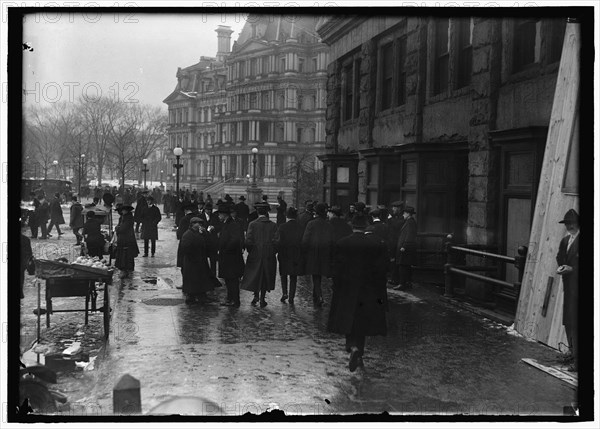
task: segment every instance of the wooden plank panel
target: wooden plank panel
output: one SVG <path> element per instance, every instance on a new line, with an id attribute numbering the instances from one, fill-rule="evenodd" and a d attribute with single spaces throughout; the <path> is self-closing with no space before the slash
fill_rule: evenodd
<path id="1" fill-rule="evenodd" d="M 576 373 L 571 373 L 563 370 L 558 367 L 553 366 L 549 366 L 541 364 L 534 359 L 524 358 L 523 357 L 522 361 L 527 364 L 544 372 L 567 383 L 572 386 L 576 388 L 578 384 L 578 378 Z"/>
<path id="2" fill-rule="evenodd" d="M 556 275 L 556 256 L 560 240 L 566 233 L 563 225 L 558 223 L 566 211 L 571 208 L 578 210 L 578 196 L 565 194 L 561 191 L 569 145 L 578 143 L 576 125 L 578 113 L 580 46 L 580 33 L 579 24 L 567 23 L 566 30 L 548 134 L 530 238 L 529 251 L 524 274 L 521 294 L 515 319 L 515 329 L 524 336 L 535 339 L 556 348 L 560 342 L 564 342 L 564 329 L 562 325 L 562 286 L 560 276 Z M 554 276 L 554 291 L 549 299 L 546 317 L 542 313 L 548 276 Z"/>

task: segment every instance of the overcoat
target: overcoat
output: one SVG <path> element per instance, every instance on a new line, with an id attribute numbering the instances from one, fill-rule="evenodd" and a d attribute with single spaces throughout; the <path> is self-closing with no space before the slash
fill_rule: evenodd
<path id="1" fill-rule="evenodd" d="M 183 235 L 180 242 L 183 264 L 182 272 L 183 282 L 183 293 L 191 295 L 197 295 L 203 292 L 213 290 L 213 277 L 208 262 L 206 232 L 203 233 L 189 229 Z"/>
<path id="2" fill-rule="evenodd" d="M 241 219 L 243 223 L 244 231 L 247 230 L 249 212 L 249 208 L 247 204 L 246 204 L 242 201 L 241 201 L 235 204 L 235 210 L 237 211 L 237 215 L 239 219 Z"/>
<path id="3" fill-rule="evenodd" d="M 336 243 L 335 250 L 335 264 L 333 286 L 333 293 L 328 322 L 328 331 L 336 333 L 366 336 L 387 335 L 386 313 L 387 309 L 387 292 L 385 280 L 385 266 L 379 262 L 384 258 L 380 254 L 385 251 L 385 247 L 381 241 L 363 233 L 355 232 L 349 236 L 343 238 Z"/>
<path id="4" fill-rule="evenodd" d="M 83 235 L 86 236 L 85 241 L 88 248 L 93 249 L 102 249 L 105 243 L 105 239 L 101 232 L 101 221 L 95 218 L 91 218 L 86 221 L 83 227 Z"/>
<path id="5" fill-rule="evenodd" d="M 416 243 L 417 227 L 416 222 L 414 218 L 410 217 L 405 220 L 405 221 L 400 232 L 396 248 L 396 264 L 401 265 L 417 265 L 417 241 Z M 404 251 L 400 251 L 401 247 L 405 249 Z"/>
<path id="6" fill-rule="evenodd" d="M 286 222 L 286 216 L 287 204 L 284 200 L 280 200 L 279 204 L 276 209 L 277 213 L 276 218 L 276 222 L 278 225 L 282 224 Z"/>
<path id="7" fill-rule="evenodd" d="M 147 239 L 158 239 L 158 224 L 161 220 L 162 216 L 159 209 L 156 205 L 152 205 L 147 208 L 144 212 L 142 216 L 142 223 L 143 227 L 142 234 L 142 238 Z"/>
<path id="8" fill-rule="evenodd" d="M 279 272 L 281 276 L 292 275 L 296 276 L 301 274 L 301 257 L 302 229 L 296 219 L 291 219 L 284 223 L 278 226 L 278 230 L 276 238 L 277 250 L 278 250 Z"/>
<path id="9" fill-rule="evenodd" d="M 134 230 L 134 220 L 132 212 L 126 214 L 122 215 L 119 223 L 116 228 L 117 239 L 117 243 L 115 263 L 115 267 L 124 270 L 134 270 L 134 260 L 139 254 L 139 250 Z"/>
<path id="10" fill-rule="evenodd" d="M 74 229 L 78 228 L 82 228 L 84 224 L 83 215 L 82 216 L 83 206 L 79 202 L 75 202 L 71 205 L 70 212 L 70 219 L 69 226 Z"/>
<path id="11" fill-rule="evenodd" d="M 183 268 L 183 255 L 181 249 L 181 239 L 185 233 L 189 230 L 190 222 L 191 218 L 199 216 L 197 213 L 189 213 L 183 217 L 180 222 L 176 232 L 176 236 L 179 241 L 177 252 L 176 263 L 176 267 Z M 204 228 L 207 226 L 203 224 Z"/>
<path id="12" fill-rule="evenodd" d="M 171 212 L 171 198 L 172 198 L 170 193 L 165 193 L 167 194 L 163 194 L 162 198 L 163 208 L 163 212 L 166 214 L 170 214 Z"/>
<path id="13" fill-rule="evenodd" d="M 246 249 L 248 250 L 248 255 L 241 285 L 241 289 L 256 292 L 263 290 L 269 291 L 275 289 L 276 271 L 276 239 L 277 225 L 265 216 L 259 216 L 257 219 L 249 224 L 245 242 Z"/>
<path id="14" fill-rule="evenodd" d="M 65 221 L 63 216 L 62 209 L 60 204 L 60 200 L 58 198 L 54 198 L 50 205 L 50 218 L 52 222 L 56 225 L 60 225 L 65 224 Z"/>
<path id="15" fill-rule="evenodd" d="M 244 273 L 243 246 L 243 228 L 242 224 L 229 217 L 222 226 L 218 239 L 218 263 L 219 277 L 224 279 L 229 278 L 240 278 Z"/>
<path id="16" fill-rule="evenodd" d="M 142 222 L 143 218 L 144 212 L 148 207 L 147 201 L 145 197 L 144 196 L 140 196 L 137 201 L 136 206 L 134 212 L 134 218 L 135 222 Z"/>
<path id="17" fill-rule="evenodd" d="M 571 246 L 567 251 L 569 236 L 568 234 L 561 241 L 556 259 L 559 266 L 564 265 L 569 265 L 574 269 L 569 273 L 562 274 L 564 296 L 563 305 L 563 324 L 569 324 L 577 326 L 579 277 L 579 234 L 574 240 Z"/>
<path id="18" fill-rule="evenodd" d="M 328 277 L 331 275 L 331 271 L 333 244 L 333 229 L 330 223 L 324 217 L 318 217 L 308 222 L 302 240 L 302 247 L 305 263 L 303 273 L 305 275 L 320 275 Z"/>
<path id="19" fill-rule="evenodd" d="M 50 212 L 48 203 L 45 201 L 39 205 L 35 210 L 35 217 L 37 222 L 41 224 L 48 221 L 50 217 Z"/>
<path id="20" fill-rule="evenodd" d="M 388 221 L 389 233 L 388 246 L 391 257 L 395 257 L 396 249 L 396 245 L 397 245 L 401 230 L 404 224 L 404 218 L 400 215 L 393 215 Z"/>
<path id="21" fill-rule="evenodd" d="M 333 242 L 334 244 L 340 239 L 351 234 L 352 234 L 352 229 L 350 225 L 343 219 L 339 217 L 334 217 L 329 220 L 332 227 L 333 233 Z"/>

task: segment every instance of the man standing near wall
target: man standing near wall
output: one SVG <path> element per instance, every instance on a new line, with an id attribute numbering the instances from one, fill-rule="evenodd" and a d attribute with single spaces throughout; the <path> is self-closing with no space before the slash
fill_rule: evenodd
<path id="1" fill-rule="evenodd" d="M 399 278 L 400 284 L 393 289 L 404 291 L 412 289 L 412 266 L 417 263 L 417 245 L 416 241 L 417 227 L 416 220 L 412 217 L 416 214 L 413 207 L 405 207 L 403 211 L 404 223 L 400 232 L 396 248 L 396 263 L 399 267 Z"/>
<path id="2" fill-rule="evenodd" d="M 578 316 L 577 312 L 578 298 L 578 281 L 579 271 L 578 267 L 579 255 L 578 251 L 579 243 L 579 218 L 578 214 L 575 210 L 570 209 L 559 223 L 563 223 L 568 233 L 560 242 L 557 257 L 558 268 L 556 273 L 562 276 L 564 297 L 563 306 L 563 324 L 565 329 L 570 351 L 566 361 L 571 363 L 570 370 L 577 371 L 578 361 Z"/>

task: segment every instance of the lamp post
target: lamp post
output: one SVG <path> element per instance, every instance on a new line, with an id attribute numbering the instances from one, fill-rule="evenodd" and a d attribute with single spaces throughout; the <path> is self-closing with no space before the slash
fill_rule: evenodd
<path id="1" fill-rule="evenodd" d="M 79 162 L 79 179 L 78 194 L 81 199 L 82 180 L 82 175 L 83 165 L 85 158 L 85 154 L 81 154 Z"/>
<path id="2" fill-rule="evenodd" d="M 253 172 L 252 183 L 252 187 L 256 188 L 256 170 L 257 156 L 258 150 L 257 148 L 253 148 L 252 151 L 253 157 L 252 161 L 253 165 Z"/>
<path id="3" fill-rule="evenodd" d="M 55 160 L 54 159 L 53 164 L 55 168 L 55 173 L 56 179 L 60 178 L 58 176 L 58 162 L 59 161 Z"/>
<path id="4" fill-rule="evenodd" d="M 144 174 L 144 189 L 147 189 L 146 182 L 147 172 L 150 170 L 147 168 L 148 160 L 149 159 L 144 158 L 142 161 L 143 167 L 142 171 Z"/>
<path id="5" fill-rule="evenodd" d="M 183 166 L 180 162 L 180 158 L 183 152 L 182 148 L 181 147 L 177 147 L 175 148 L 174 148 L 173 152 L 176 157 L 176 163 L 173 165 L 176 170 L 176 191 L 178 197 L 179 195 L 179 175 L 180 175 L 179 171 Z"/>
<path id="6" fill-rule="evenodd" d="M 163 183 L 163 176 L 164 170 L 160 170 L 160 185 L 162 189 Z"/>

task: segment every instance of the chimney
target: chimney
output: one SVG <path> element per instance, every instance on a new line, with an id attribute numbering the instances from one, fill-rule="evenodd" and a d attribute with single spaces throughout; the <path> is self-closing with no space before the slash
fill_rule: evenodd
<path id="1" fill-rule="evenodd" d="M 230 47 L 231 43 L 231 35 L 234 31 L 229 26 L 225 26 L 219 25 L 217 29 L 215 30 L 217 33 L 218 42 L 217 61 L 223 62 L 228 55 L 229 55 L 231 51 Z"/>

